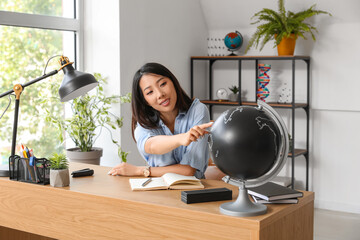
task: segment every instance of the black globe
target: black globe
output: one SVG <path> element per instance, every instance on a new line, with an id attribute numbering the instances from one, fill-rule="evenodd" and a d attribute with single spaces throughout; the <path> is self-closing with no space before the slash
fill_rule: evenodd
<path id="1" fill-rule="evenodd" d="M 273 167 L 275 163 L 280 150 L 280 145 L 281 141 L 280 130 L 278 126 L 273 119 L 264 111 L 260 108 L 244 106 L 228 109 L 216 120 L 211 129 L 209 144 L 212 158 L 217 167 L 226 174 L 233 178 L 239 179 L 245 181 L 249 179 L 254 179 L 264 175 Z"/>

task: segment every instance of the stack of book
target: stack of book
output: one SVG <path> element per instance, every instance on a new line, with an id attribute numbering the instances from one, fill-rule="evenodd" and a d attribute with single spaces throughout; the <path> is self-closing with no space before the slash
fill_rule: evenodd
<path id="1" fill-rule="evenodd" d="M 248 192 L 255 202 L 260 203 L 266 204 L 271 203 L 298 203 L 298 198 L 303 196 L 303 193 L 299 191 L 279 185 L 272 182 L 268 182 L 260 186 L 251 188 L 248 188 Z"/>

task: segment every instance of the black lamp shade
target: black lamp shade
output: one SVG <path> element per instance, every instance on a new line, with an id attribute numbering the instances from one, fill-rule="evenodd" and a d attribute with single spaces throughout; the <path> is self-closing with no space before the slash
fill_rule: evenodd
<path id="1" fill-rule="evenodd" d="M 62 83 L 59 89 L 59 93 L 61 102 L 65 102 L 86 94 L 89 91 L 94 88 L 99 84 L 93 75 L 75 70 L 71 64 L 69 64 L 63 68 L 64 76 Z"/>

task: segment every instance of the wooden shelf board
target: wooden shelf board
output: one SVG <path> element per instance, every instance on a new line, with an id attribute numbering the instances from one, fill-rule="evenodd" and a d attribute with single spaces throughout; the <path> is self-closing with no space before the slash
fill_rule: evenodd
<path id="1" fill-rule="evenodd" d="M 192 56 L 191 59 L 196 60 L 257 60 L 255 59 L 262 60 L 297 60 L 295 59 L 304 60 L 309 60 L 310 58 L 310 56 L 301 56 L 303 55 L 295 56 L 291 55 L 287 55 L 285 56 Z"/>
<path id="2" fill-rule="evenodd" d="M 226 100 L 221 101 L 217 100 L 201 100 L 202 103 L 210 105 L 239 105 L 239 103 L 238 102 L 224 101 Z M 268 104 L 273 107 L 280 108 L 292 108 L 292 104 L 283 104 L 272 102 L 270 102 L 266 104 Z M 303 108 L 308 106 L 308 104 L 304 103 L 295 103 L 294 107 L 297 108 Z M 242 105 L 247 106 L 257 106 L 257 103 L 255 102 L 242 102 Z"/>
<path id="3" fill-rule="evenodd" d="M 307 153 L 306 149 L 295 149 L 294 152 L 295 157 L 306 154 Z M 290 151 L 288 154 L 288 157 L 292 157 L 292 153 Z"/>

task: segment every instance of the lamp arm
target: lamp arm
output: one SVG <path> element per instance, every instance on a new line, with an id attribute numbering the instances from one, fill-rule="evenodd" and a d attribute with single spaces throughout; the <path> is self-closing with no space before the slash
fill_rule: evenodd
<path id="1" fill-rule="evenodd" d="M 53 75 L 57 74 L 58 72 L 58 70 L 54 70 L 50 72 L 41 76 L 42 77 L 39 77 L 24 84 L 21 86 L 24 88 L 37 82 Z M 1 94 L 0 93 L 0 98 L 1 98 L 10 94 L 14 92 L 14 89 L 13 89 L 11 90 L 10 90 Z"/>
<path id="2" fill-rule="evenodd" d="M 17 133 L 18 117 L 20 101 L 20 95 L 24 88 L 37 82 L 58 73 L 58 70 L 54 70 L 50 72 L 41 76 L 22 85 L 20 84 L 15 85 L 13 89 L 6 92 L 0 95 L 0 98 L 15 92 L 16 96 L 15 107 L 14 117 L 13 130 L 12 144 L 11 151 L 11 156 L 15 156 L 16 143 Z"/>
<path id="3" fill-rule="evenodd" d="M 23 87 L 24 88 L 37 82 L 53 75 L 57 74 L 58 72 L 58 70 L 54 70 L 50 72 L 39 77 L 35 79 L 25 83 L 25 84 L 22 85 Z"/>
<path id="4" fill-rule="evenodd" d="M 10 90 L 1 94 L 0 93 L 0 98 L 1 98 L 10 94 L 14 92 L 13 88 L 12 90 Z"/>

